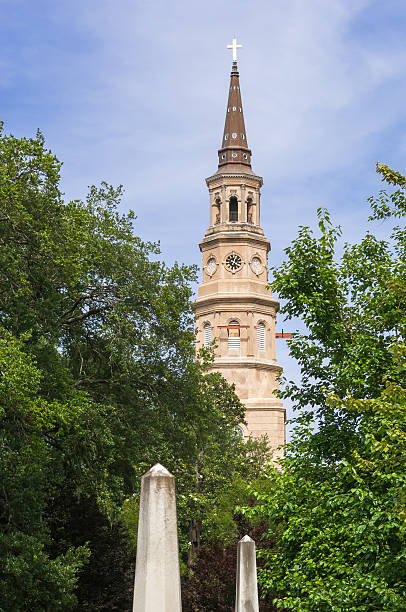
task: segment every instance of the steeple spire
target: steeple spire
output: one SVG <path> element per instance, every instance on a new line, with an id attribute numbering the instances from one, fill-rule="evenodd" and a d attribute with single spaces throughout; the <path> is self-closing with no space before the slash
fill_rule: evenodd
<path id="1" fill-rule="evenodd" d="M 276 361 L 275 344 L 275 321 L 278 305 L 268 288 L 268 255 L 270 245 L 261 227 L 260 216 L 262 178 L 254 173 L 250 165 L 251 152 L 248 147 L 242 105 L 236 54 L 239 47 L 235 38 L 232 45 L 233 60 L 223 139 L 219 155 L 219 169 L 205 180 L 209 191 L 209 225 L 199 246 L 202 253 L 202 281 L 194 307 L 196 318 L 196 347 L 210 346 L 211 340 L 216 340 L 213 362 L 209 370 L 219 372 L 231 383 L 235 384 L 236 392 L 246 408 L 246 424 L 241 425 L 245 437 L 260 438 L 266 434 L 271 448 L 275 451 L 274 458 L 281 454 L 280 447 L 285 441 L 284 409 L 280 399 L 275 393 L 278 387 L 278 373 L 282 370 Z"/>
<path id="2" fill-rule="evenodd" d="M 237 64 L 237 49 L 242 47 L 236 44 L 236 40 L 234 37 L 233 44 L 228 46 L 233 52 L 233 59 L 228 100 L 226 114 L 225 124 L 221 149 L 218 151 L 219 157 L 219 171 L 229 170 L 234 171 L 239 169 L 247 171 L 247 168 L 251 168 L 251 152 L 248 147 L 245 126 L 240 88 L 238 67 Z"/>

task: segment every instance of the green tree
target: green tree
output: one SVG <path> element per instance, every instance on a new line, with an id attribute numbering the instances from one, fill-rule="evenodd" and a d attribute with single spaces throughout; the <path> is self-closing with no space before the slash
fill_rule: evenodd
<path id="1" fill-rule="evenodd" d="M 289 343 L 290 353 L 301 367 L 301 383 L 287 382 L 281 396 L 292 398 L 296 408 L 316 410 L 319 421 L 321 450 L 323 434 L 326 452 L 330 453 L 332 445 L 344 443 L 344 447 L 335 449 L 338 453 L 345 452 L 346 437 L 351 437 L 357 417 L 347 412 L 332 412 L 326 404 L 326 398 L 331 391 L 343 398 L 349 393 L 355 398 L 378 397 L 384 388 L 386 378 L 406 386 L 405 372 L 399 371 L 393 361 L 392 348 L 395 342 L 404 341 L 406 329 L 406 234 L 404 227 L 395 226 L 387 240 L 379 240 L 370 232 L 357 245 L 345 244 L 340 259 L 336 254 L 338 241 L 341 235 L 341 229 L 332 225 L 329 214 L 326 210 L 318 209 L 320 237 L 316 237 L 309 227 L 300 227 L 298 237 L 286 251 L 287 259 L 276 271 L 272 287 L 285 302 L 280 312 L 288 319 L 300 317 L 308 330 L 304 333 L 297 333 Z M 377 164 L 377 171 L 387 183 L 396 185 L 398 189 L 389 194 L 383 190 L 378 197 L 369 199 L 372 209 L 371 221 L 405 215 L 405 178 L 381 164 Z M 338 427 L 340 435 L 335 435 Z"/>
<path id="2" fill-rule="evenodd" d="M 301 384 L 288 383 L 283 392 L 284 397 L 291 397 L 300 411 L 292 441 L 287 447 L 282 472 L 270 471 L 267 482 L 256 485 L 251 492 L 256 503 L 245 508 L 246 515 L 268 525 L 267 538 L 274 538 L 274 545 L 263 547 L 261 553 L 266 563 L 259 576 L 265 593 L 273 593 L 279 609 L 301 611 L 406 610 L 406 506 L 405 466 L 406 460 L 406 257 L 406 229 L 396 224 L 387 240 L 379 240 L 369 232 L 357 245 L 344 244 L 340 260 L 336 254 L 340 229 L 332 226 L 327 211 L 319 211 L 319 238 L 308 228 L 300 227 L 299 236 L 287 250 L 288 260 L 276 271 L 273 286 L 286 301 L 282 310 L 288 318 L 301 317 L 309 330 L 290 341 L 290 352 L 300 363 L 302 374 Z M 372 209 L 371 221 L 401 218 L 406 214 L 406 178 L 379 163 L 376 168 L 385 182 L 396 187 L 393 192 L 381 191 L 378 196 L 369 199 Z"/>
<path id="3" fill-rule="evenodd" d="M 32 359 L 23 350 L 23 344 L 12 337 L 8 331 L 0 330 L 0 446 L 1 450 L 0 473 L 1 488 L 0 507 L 0 551 L 1 563 L 0 572 L 1 610 L 50 610 L 69 609 L 75 601 L 73 590 L 77 581 L 77 570 L 81 568 L 88 555 L 85 547 L 66 547 L 63 553 L 51 559 L 47 551 L 51 533 L 43 519 L 47 502 L 64 479 L 64 473 L 59 454 L 54 445 L 48 444 L 50 432 L 55 441 L 64 439 L 66 430 L 79 425 L 88 406 L 87 399 L 77 392 L 67 401 L 48 402 L 37 395 L 41 376 Z"/>
<path id="4" fill-rule="evenodd" d="M 91 187 L 86 201 L 64 202 L 59 186 L 61 163 L 46 148 L 43 136 L 18 139 L 0 132 L 0 326 L 5 339 L 27 361 L 16 388 L 28 389 L 24 402 L 24 425 L 19 426 L 18 404 L 4 399 L 1 436 L 7 441 L 0 449 L 7 476 L 0 492 L 0 518 L 10 571 L 0 569 L 4 589 L 18 600 L 5 599 L 4 610 L 67 610 L 74 606 L 74 590 L 78 572 L 94 543 L 112 541 L 106 529 L 116 530 L 120 521 L 133 529 L 137 510 L 130 505 L 142 474 L 158 461 L 172 471 L 182 487 L 179 518 L 185 552 L 197 503 L 199 527 L 207 528 L 214 503 L 229 508 L 223 495 L 230 483 L 260 470 L 264 450 L 244 447 L 234 431 L 245 413 L 232 388 L 217 374 L 206 375 L 207 359 L 196 360 L 190 281 L 195 279 L 196 269 L 176 264 L 170 268 L 160 261 L 158 245 L 143 242 L 134 232 L 135 213 L 119 214 L 122 189 L 109 186 Z M 80 610 L 122 609 L 123 605 L 98 587 L 106 581 L 89 570 L 89 563 L 80 573 L 79 594 L 88 593 L 77 605 Z M 29 537 L 33 553 L 44 563 L 32 589 Z M 18 499 L 34 499 L 37 506 L 32 516 L 26 504 L 24 517 L 18 520 Z M 118 548 L 132 540 L 123 527 L 117 539 Z M 27 552 L 10 544 L 17 533 L 24 540 Z M 13 371 L 10 363 L 0 374 L 6 386 Z M 80 533 L 71 517 L 81 515 Z M 226 458 L 234 458 L 225 472 L 222 449 Z M 13 473 L 12 464 L 21 460 L 24 466 Z M 65 580 L 58 581 L 57 572 L 64 573 Z M 10 444 L 15 454 L 7 460 Z"/>
<path id="5" fill-rule="evenodd" d="M 271 472 L 267 483 L 253 493 L 257 503 L 247 511 L 249 516 L 267 524 L 269 535 L 275 537 L 275 546 L 260 551 L 266 567 L 260 570 L 260 579 L 264 592 L 274 593 L 274 602 L 280 609 L 298 612 L 368 611 L 377 610 L 389 612 L 406 609 L 406 390 L 391 383 L 378 398 L 363 400 L 331 396 L 327 403 L 332 409 L 356 414 L 361 420 L 356 434 L 357 444 L 353 443 L 346 459 L 319 461 L 317 440 L 306 422 L 298 424 L 286 458 L 283 462 L 283 472 Z"/>

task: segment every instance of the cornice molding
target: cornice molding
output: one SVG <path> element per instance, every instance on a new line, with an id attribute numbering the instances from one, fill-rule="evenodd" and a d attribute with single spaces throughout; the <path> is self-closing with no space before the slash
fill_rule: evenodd
<path id="1" fill-rule="evenodd" d="M 268 253 L 271 250 L 270 241 L 266 238 L 264 234 L 242 230 L 243 231 L 236 231 L 231 229 L 229 230 L 207 233 L 199 244 L 199 245 L 201 251 L 203 245 L 210 245 L 211 248 L 215 244 L 228 243 L 226 244 L 233 243 L 240 244 L 244 242 L 249 243 L 256 243 L 256 245 L 260 245 L 266 248 Z"/>
<path id="2" fill-rule="evenodd" d="M 252 294 L 240 294 L 234 295 L 219 293 L 218 294 L 198 297 L 192 306 L 195 312 L 202 307 L 213 306 L 218 306 L 220 305 L 225 306 L 230 305 L 234 306 L 239 306 L 241 310 L 250 310 L 253 304 L 258 305 L 271 307 L 278 311 L 279 307 L 279 302 L 272 297 L 269 297 Z"/>
<path id="3" fill-rule="evenodd" d="M 278 403 L 273 406 L 252 406 L 245 404 L 244 405 L 246 409 L 247 413 L 249 411 L 265 411 L 276 412 L 280 413 L 285 416 L 287 410 L 283 407 L 282 403 Z"/>
<path id="4" fill-rule="evenodd" d="M 212 182 L 219 181 L 221 182 L 222 179 L 241 180 L 243 179 L 248 181 L 252 181 L 258 183 L 260 188 L 263 184 L 263 178 L 253 173 L 243 172 L 230 172 L 222 171 L 212 175 L 206 179 L 206 183 L 208 188 Z"/>
<path id="5" fill-rule="evenodd" d="M 224 314 L 232 313 L 236 311 L 235 305 L 227 305 L 223 304 L 218 308 L 214 308 L 209 305 L 200 304 L 196 306 L 194 304 L 193 306 L 196 317 L 202 318 L 203 317 L 208 317 L 212 316 L 214 312 L 220 312 Z M 251 313 L 256 316 L 276 318 L 275 312 L 276 308 L 274 306 L 264 305 L 257 305 L 253 306 L 252 304 L 248 307 L 245 308 L 243 304 L 239 310 L 240 313 L 246 312 Z"/>
<path id="6" fill-rule="evenodd" d="M 232 358 L 228 357 L 222 358 L 215 357 L 213 364 L 213 369 L 217 371 L 219 368 L 256 369 L 260 369 L 270 371 L 278 372 L 282 372 L 283 368 L 277 363 L 273 363 L 257 359 L 258 360 L 242 360 L 241 357 L 236 357 L 234 362 Z"/>

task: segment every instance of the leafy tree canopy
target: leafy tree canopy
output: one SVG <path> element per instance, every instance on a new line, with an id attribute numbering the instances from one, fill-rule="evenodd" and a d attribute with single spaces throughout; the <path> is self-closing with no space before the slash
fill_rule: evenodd
<path id="1" fill-rule="evenodd" d="M 273 286 L 286 301 L 283 310 L 288 318 L 300 316 L 308 328 L 307 334 L 298 334 L 290 343 L 291 353 L 299 362 L 302 372 L 302 385 L 290 383 L 284 389 L 284 397 L 292 397 L 300 411 L 294 435 L 282 464 L 282 472 L 270 471 L 267 484 L 257 485 L 251 490 L 255 504 L 243 510 L 246 515 L 268 525 L 266 537 L 275 543 L 263 547 L 261 553 L 265 561 L 260 577 L 264 592 L 272 595 L 278 608 L 283 610 L 328 612 L 339 611 L 406 610 L 406 486 L 405 477 L 406 455 L 406 258 L 406 231 L 404 225 L 393 227 L 387 240 L 379 240 L 370 232 L 356 245 L 345 244 L 340 261 L 336 255 L 340 228 L 333 228 L 327 211 L 319 211 L 319 238 L 308 228 L 300 228 L 298 237 L 287 251 L 287 260 L 275 274 Z M 406 179 L 386 166 L 378 164 L 377 170 L 386 182 L 397 189 L 392 193 L 381 191 L 377 198 L 369 198 L 372 209 L 371 221 L 404 217 L 406 213 Z"/>
<path id="2" fill-rule="evenodd" d="M 327 449 L 334 443 L 334 427 L 347 427 L 350 436 L 356 416 L 347 412 L 332 411 L 326 402 L 327 392 L 335 392 L 340 398 L 350 394 L 355 398 L 378 397 L 384 388 L 387 378 L 406 387 L 406 375 L 392 356 L 399 342 L 404 342 L 406 330 L 406 234 L 404 227 L 394 226 L 387 240 L 379 240 L 370 232 L 357 245 L 344 244 L 342 256 L 339 260 L 336 255 L 338 241 L 341 236 L 341 229 L 332 225 L 329 213 L 319 208 L 318 215 L 320 234 L 318 238 L 309 227 L 300 227 L 298 237 L 286 251 L 287 259 L 275 272 L 275 279 L 271 286 L 285 302 L 281 311 L 287 318 L 300 317 L 307 327 L 307 333 L 297 333 L 289 343 L 291 355 L 295 357 L 301 368 L 301 383 L 288 382 L 281 395 L 291 398 L 298 409 L 316 409 L 321 433 L 325 432 Z M 384 189 L 378 197 L 369 199 L 373 213 L 370 220 L 404 216 L 406 210 L 404 177 L 379 163 L 376 168 L 385 181 L 399 188 L 389 195 Z"/>
<path id="3" fill-rule="evenodd" d="M 158 245 L 143 242 L 134 232 L 135 213 L 119 214 L 122 189 L 109 186 L 91 187 L 86 200 L 65 202 L 59 188 L 61 162 L 46 148 L 43 136 L 19 139 L 0 131 L 0 453 L 1 487 L 0 494 L 1 553 L 6 562 L 0 569 L 0 584 L 5 595 L 0 605 L 4 611 L 67 610 L 75 606 L 74 590 L 79 570 L 91 552 L 85 541 L 102 541 L 108 525 L 121 521 L 134 537 L 140 476 L 156 462 L 163 463 L 176 477 L 180 489 L 179 520 L 183 549 L 187 551 L 192 518 L 205 538 L 230 537 L 208 517 L 218 505 L 229 517 L 229 529 L 233 532 L 232 503 L 225 493 L 234 481 L 238 490 L 241 478 L 255 478 L 263 463 L 264 449 L 259 445 L 244 446 L 235 430 L 245 413 L 232 388 L 218 374 L 206 374 L 207 356 L 196 361 L 190 282 L 195 279 L 196 269 L 176 264 L 170 268 L 160 261 Z M 123 609 L 123 604 L 108 600 L 106 593 L 100 595 L 99 604 L 92 603 L 92 589 L 99 591 L 99 581 L 95 575 L 87 586 L 88 601 L 77 604 L 81 610 Z M 82 532 L 78 532 L 72 516 L 90 517 Z M 117 548 L 127 546 L 130 538 L 123 528 Z M 99 532 L 95 516 L 98 511 L 108 519 Z"/>
<path id="4" fill-rule="evenodd" d="M 257 504 L 247 511 L 249 516 L 268 524 L 268 536 L 274 536 L 275 546 L 259 551 L 265 561 L 260 577 L 264 592 L 274 593 L 276 607 L 283 610 L 328 612 L 339 611 L 406 610 L 406 475 L 406 390 L 391 383 L 378 399 L 363 400 L 331 396 L 328 402 L 332 408 L 355 413 L 362 420 L 357 433 L 357 444 L 353 444 L 347 458 L 340 461 L 319 461 L 317 440 L 305 419 L 297 424 L 294 436 L 283 464 L 283 473 L 271 472 L 267 483 L 253 492 Z"/>

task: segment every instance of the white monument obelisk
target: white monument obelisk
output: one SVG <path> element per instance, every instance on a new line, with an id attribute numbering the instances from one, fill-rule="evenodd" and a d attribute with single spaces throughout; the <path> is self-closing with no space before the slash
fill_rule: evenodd
<path id="1" fill-rule="evenodd" d="M 133 612 L 181 612 L 181 598 L 180 575 L 175 488 L 175 479 L 163 465 L 157 464 L 142 477 L 137 548 L 133 608 Z"/>
<path id="2" fill-rule="evenodd" d="M 237 559 L 236 603 L 235 608 L 235 612 L 259 612 L 258 591 L 257 584 L 256 561 L 256 554 L 255 541 L 247 535 L 238 542 Z"/>

